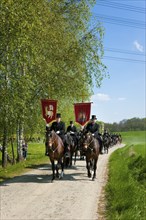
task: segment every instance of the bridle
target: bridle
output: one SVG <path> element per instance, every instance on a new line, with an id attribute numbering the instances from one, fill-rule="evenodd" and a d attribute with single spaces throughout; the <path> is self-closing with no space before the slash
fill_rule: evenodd
<path id="1" fill-rule="evenodd" d="M 91 143 L 95 140 L 94 139 L 93 137 L 92 139 L 88 144 L 87 139 L 84 143 L 84 145 L 87 145 L 87 148 L 85 149 L 90 149 L 92 153 L 93 149 L 93 148 L 90 147 Z"/>
<path id="2" fill-rule="evenodd" d="M 53 151 L 52 147 L 53 145 L 57 139 L 57 137 L 52 138 L 54 137 L 50 136 L 53 134 L 52 133 L 51 131 L 51 135 L 48 135 L 53 139 L 55 140 L 52 140 L 51 142 L 52 146 L 49 147 L 48 145 L 49 151 L 50 149 L 53 153 L 53 154 L 57 151 L 58 147 L 58 144 L 57 146 Z M 49 139 L 48 142 L 49 144 Z"/>

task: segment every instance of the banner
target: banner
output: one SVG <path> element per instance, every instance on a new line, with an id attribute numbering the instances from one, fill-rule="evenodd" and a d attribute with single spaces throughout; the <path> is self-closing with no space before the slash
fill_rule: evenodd
<path id="1" fill-rule="evenodd" d="M 90 113 L 91 107 L 91 103 L 77 103 L 75 104 L 74 105 L 75 118 L 76 122 L 77 122 L 81 125 L 84 126 L 90 119 Z"/>
<path id="2" fill-rule="evenodd" d="M 57 100 L 53 100 L 43 99 L 41 100 L 42 108 L 42 113 L 43 117 L 46 121 L 46 123 L 49 123 L 56 119 L 57 104 Z"/>

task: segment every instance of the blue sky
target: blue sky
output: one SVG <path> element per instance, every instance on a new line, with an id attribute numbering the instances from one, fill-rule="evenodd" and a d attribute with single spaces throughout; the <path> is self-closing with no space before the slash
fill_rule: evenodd
<path id="1" fill-rule="evenodd" d="M 103 62 L 107 66 L 110 77 L 103 80 L 101 88 L 94 88 L 94 95 L 90 98 L 93 103 L 91 107 L 91 114 L 95 114 L 98 120 L 111 123 L 115 122 L 119 122 L 125 119 L 129 119 L 135 117 L 142 118 L 146 117 L 145 98 L 145 87 L 146 73 L 145 62 L 139 62 L 145 60 L 145 30 L 141 24 L 146 22 L 145 15 L 142 11 L 146 6 L 145 0 L 108 0 L 100 1 L 102 0 L 97 0 L 97 5 L 93 9 L 93 22 L 97 20 L 97 16 L 100 15 L 109 16 L 108 20 L 103 19 L 99 19 L 102 23 L 105 29 L 104 44 L 105 52 Z M 116 16 L 116 24 L 111 23 Z M 103 2 L 106 4 L 101 6 L 98 2 Z M 130 27 L 126 25 L 132 25 L 135 27 Z M 121 24 L 119 20 L 119 19 L 122 19 Z M 139 21 L 137 26 L 136 21 Z M 113 7 L 107 6 L 105 5 L 110 5 Z M 123 8 L 123 4 L 126 5 Z M 105 22 L 108 21 L 109 23 Z"/>

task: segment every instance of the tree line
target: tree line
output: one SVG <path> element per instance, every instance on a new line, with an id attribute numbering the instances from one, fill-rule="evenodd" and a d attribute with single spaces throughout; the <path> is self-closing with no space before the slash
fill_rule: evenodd
<path id="1" fill-rule="evenodd" d="M 104 124 L 105 128 L 112 132 L 130 131 L 145 131 L 146 129 L 146 118 L 139 118 L 135 117 L 130 119 L 125 119 L 121 121 L 118 123 L 115 122 L 111 124 L 112 123 L 106 123 Z"/>
<path id="2" fill-rule="evenodd" d="M 96 1 L 92 0 L 84 0 L 80 1 L 68 0 L 57 0 L 53 1 L 39 0 L 1 0 L 0 15 L 1 13 L 0 32 L 0 40 L 1 38 L 0 48 L 0 132 L 3 148 L 2 157 L 2 165 L 4 168 L 7 164 L 7 151 L 8 139 L 16 135 L 17 139 L 17 160 L 21 161 L 22 156 L 21 147 L 21 140 L 25 133 L 30 134 L 44 131 L 44 122 L 42 118 L 40 99 L 48 98 L 58 100 L 58 111 L 60 111 L 65 121 L 72 120 L 74 116 L 73 107 L 74 102 L 82 101 L 82 96 L 89 98 L 92 93 L 93 82 L 95 82 L 97 87 L 101 85 L 103 78 L 107 76 L 106 67 L 103 63 L 102 59 L 104 52 L 103 46 L 104 30 L 100 22 L 91 24 L 90 19 L 92 15 L 91 10 Z"/>

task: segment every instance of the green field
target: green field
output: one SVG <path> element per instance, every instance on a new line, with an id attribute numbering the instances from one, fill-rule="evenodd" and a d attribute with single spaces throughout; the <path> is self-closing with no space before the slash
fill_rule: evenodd
<path id="1" fill-rule="evenodd" d="M 105 216 L 107 220 L 142 220 L 146 219 L 146 132 L 135 132 L 125 132 L 121 133 L 123 141 L 126 145 L 125 147 L 116 151 L 111 155 L 109 163 L 109 177 L 108 182 L 106 186 L 106 200 L 107 200 Z"/>
<path id="2" fill-rule="evenodd" d="M 19 163 L 13 164 L 15 165 L 8 164 L 8 165 L 4 170 L 1 165 L 1 155 L 2 153 L 0 151 L 0 182 L 9 178 L 11 178 L 18 175 L 22 174 L 23 172 L 27 172 L 29 169 L 34 167 L 35 166 L 40 166 L 38 165 L 49 163 L 49 158 L 45 156 L 45 145 L 43 142 L 37 143 L 38 142 L 32 143 L 34 142 L 29 142 L 28 145 L 28 151 L 27 160 L 23 161 Z M 9 145 L 8 150 L 10 156 L 11 154 L 11 148 Z M 16 153 L 16 145 L 14 145 L 15 154 L 15 158 L 17 156 Z"/>

